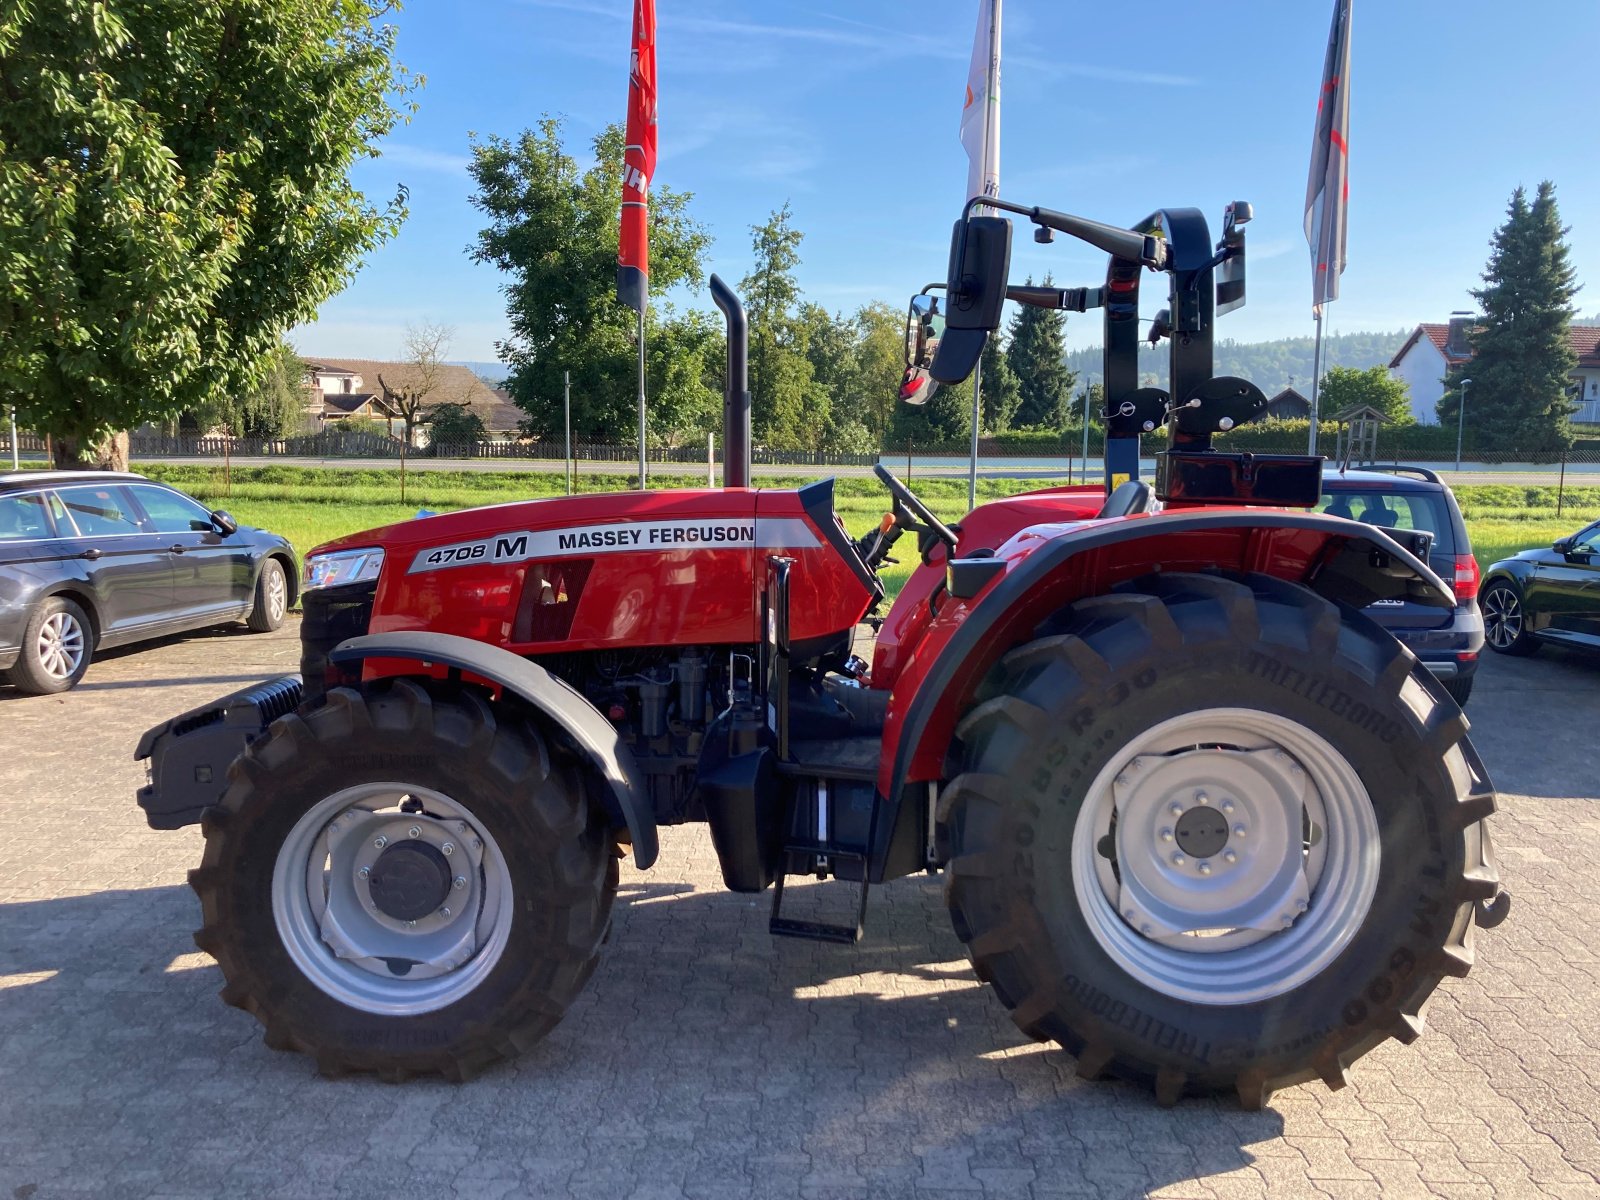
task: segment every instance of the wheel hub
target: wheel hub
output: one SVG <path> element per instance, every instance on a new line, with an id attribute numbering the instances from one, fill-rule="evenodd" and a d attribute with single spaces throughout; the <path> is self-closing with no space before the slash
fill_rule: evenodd
<path id="1" fill-rule="evenodd" d="M 441 908 L 450 893 L 452 876 L 449 862 L 441 850 L 427 842 L 410 840 L 386 848 L 370 869 L 367 884 L 373 901 L 379 911 L 397 921 L 415 921 Z"/>
<path id="2" fill-rule="evenodd" d="M 1175 829 L 1175 840 L 1181 851 L 1196 859 L 1208 859 L 1219 853 L 1227 846 L 1229 838 L 1229 825 L 1225 817 L 1218 811 L 1207 807 L 1197 806 L 1187 810 L 1177 821 Z"/>

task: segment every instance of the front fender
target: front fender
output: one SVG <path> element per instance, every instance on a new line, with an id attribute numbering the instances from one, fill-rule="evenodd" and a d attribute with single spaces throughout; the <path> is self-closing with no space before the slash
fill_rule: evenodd
<path id="1" fill-rule="evenodd" d="M 645 795 L 643 777 L 630 752 L 611 725 L 580 692 L 536 663 L 496 646 L 453 635 L 429 632 L 404 631 L 361 636 L 341 642 L 328 656 L 333 663 L 345 663 L 376 659 L 397 659 L 450 668 L 481 678 L 515 695 L 539 711 L 569 737 L 573 745 L 598 772 L 607 786 L 612 817 L 624 823 L 630 834 L 636 867 L 651 867 L 658 855 L 658 832 L 653 816 L 640 808 L 639 798 Z"/>
<path id="2" fill-rule="evenodd" d="M 885 802 L 875 827 L 874 858 L 884 862 L 907 785 L 941 779 L 954 728 L 990 668 L 1012 647 L 1028 640 L 1045 617 L 1084 597 L 1097 595 L 1152 571 L 1222 570 L 1266 574 L 1304 586 L 1330 600 L 1360 608 L 1380 599 L 1403 599 L 1445 609 L 1456 604 L 1452 589 L 1429 567 L 1378 528 L 1337 517 L 1279 510 L 1193 509 L 1025 530 L 1000 550 L 1007 569 L 969 601 L 947 599 L 892 687 L 878 786 Z"/>

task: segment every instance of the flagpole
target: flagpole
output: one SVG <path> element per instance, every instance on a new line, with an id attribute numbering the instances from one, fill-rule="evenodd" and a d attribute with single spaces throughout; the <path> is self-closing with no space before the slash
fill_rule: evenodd
<path id="1" fill-rule="evenodd" d="M 1310 407 L 1310 426 L 1308 436 L 1308 454 L 1316 455 L 1318 437 L 1319 407 L 1320 359 L 1323 329 L 1321 306 L 1314 307 L 1314 315 L 1316 327 L 1313 372 Z"/>
<path id="2" fill-rule="evenodd" d="M 986 162 L 991 161 L 998 165 L 998 81 L 1000 44 L 1001 0 L 994 0 L 989 31 L 989 69 L 985 97 L 983 148 Z M 978 449 L 981 415 L 981 384 L 983 371 L 981 357 L 974 375 L 973 400 L 970 447 L 968 511 L 976 507 L 976 492 Z M 994 151 L 993 158 L 989 157 L 992 145 Z"/>
<path id="3" fill-rule="evenodd" d="M 638 315 L 638 427 L 639 449 L 639 488 L 643 491 L 646 487 L 646 410 L 645 373 L 645 315 L 642 305 Z"/>

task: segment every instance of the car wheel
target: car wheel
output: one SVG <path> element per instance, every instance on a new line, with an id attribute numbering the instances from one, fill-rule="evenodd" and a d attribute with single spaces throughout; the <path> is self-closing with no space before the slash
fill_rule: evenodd
<path id="1" fill-rule="evenodd" d="M 268 558 L 262 568 L 256 584 L 253 607 L 247 621 L 248 627 L 255 632 L 273 632 L 282 626 L 288 606 L 288 591 L 286 578 L 282 566 L 276 558 Z"/>
<path id="2" fill-rule="evenodd" d="M 1514 585 L 1504 580 L 1497 580 L 1484 590 L 1480 603 L 1484 619 L 1486 643 L 1496 652 L 1516 656 L 1530 655 L 1538 650 L 1539 644 L 1528 628 L 1526 613 L 1521 595 Z"/>
<path id="3" fill-rule="evenodd" d="M 5 675 L 20 691 L 38 694 L 52 694 L 66 691 L 76 685 L 88 669 L 93 653 L 93 633 L 91 623 L 82 607 L 66 597 L 52 596 L 40 603 L 31 614 L 24 632 L 20 657 Z"/>
<path id="4" fill-rule="evenodd" d="M 1468 676 L 1440 680 L 1442 686 L 1459 707 L 1464 707 L 1468 700 L 1472 691 L 1474 677 Z"/>

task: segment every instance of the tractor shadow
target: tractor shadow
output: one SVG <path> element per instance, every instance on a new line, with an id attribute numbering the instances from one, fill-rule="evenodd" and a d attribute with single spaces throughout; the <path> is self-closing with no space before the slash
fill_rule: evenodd
<path id="1" fill-rule="evenodd" d="M 1158 1187 L 1240 1170 L 1257 1160 L 1247 1147 L 1283 1136 L 1278 1112 L 1241 1113 L 1231 1098 L 1190 1099 L 1163 1111 L 1142 1087 L 1077 1079 L 1071 1055 L 1027 1040 L 972 971 L 949 925 L 937 880 L 915 877 L 873 890 L 865 940 L 852 947 L 769 936 L 770 894 L 738 897 L 625 872 L 609 939 L 590 985 L 549 1039 L 464 1087 L 423 1080 L 396 1087 L 361 1078 L 325 1082 L 306 1059 L 266 1049 L 254 1020 L 217 1000 L 221 972 L 189 940 L 199 914 L 193 894 L 181 885 L 0 906 L 0 1087 L 28 1098 L 0 1131 L 0 1194 L 29 1182 L 70 1179 L 146 1136 L 159 1141 L 158 1173 L 174 1184 L 220 1138 L 237 1137 L 263 1160 L 348 1152 L 354 1125 L 409 1113 L 437 1138 L 457 1138 L 524 1163 L 530 1153 L 575 1170 L 602 1157 L 616 1172 L 635 1159 L 647 1176 L 719 1183 L 735 1195 L 758 1178 L 848 1195 L 895 1196 L 930 1187 L 1144 1196 Z M 851 907 L 851 885 L 794 882 L 795 915 L 835 920 Z M 592 1194 L 616 1194 L 597 1176 Z M 590 1194 L 574 1174 L 568 1191 Z"/>

